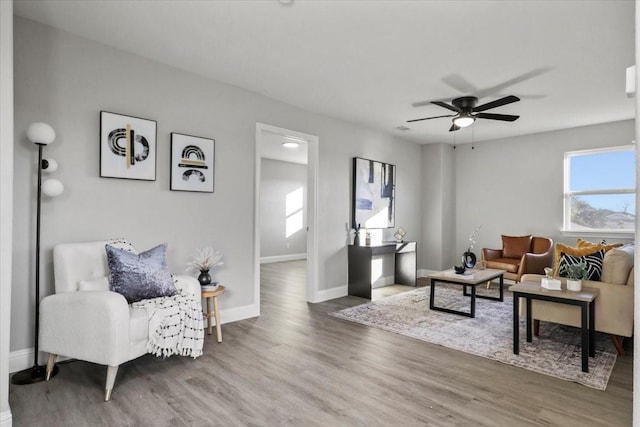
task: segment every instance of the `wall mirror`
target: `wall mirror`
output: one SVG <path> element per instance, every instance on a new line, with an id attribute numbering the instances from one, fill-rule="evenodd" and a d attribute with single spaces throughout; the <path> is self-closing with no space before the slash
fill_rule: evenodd
<path id="1" fill-rule="evenodd" d="M 352 211 L 352 225 L 355 229 L 359 223 L 361 227 L 368 229 L 395 227 L 395 165 L 367 159 L 355 157 L 353 161 L 353 188 Z"/>

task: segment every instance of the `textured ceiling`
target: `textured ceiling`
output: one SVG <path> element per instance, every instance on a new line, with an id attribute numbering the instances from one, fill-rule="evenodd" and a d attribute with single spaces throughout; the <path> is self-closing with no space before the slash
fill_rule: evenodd
<path id="1" fill-rule="evenodd" d="M 456 132 L 457 143 L 492 139 L 634 118 L 634 104 L 625 94 L 625 68 L 634 64 L 634 1 L 295 1 L 287 5 L 276 1 L 33 1 L 17 0 L 14 13 L 155 60 L 271 97 L 301 108 L 374 128 L 420 143 L 453 142 L 449 118 L 406 124 L 408 119 L 447 114 L 447 110 L 424 101 L 447 100 L 463 95 L 477 95 L 482 103 L 510 94 L 523 98 L 520 102 L 495 109 L 490 112 L 522 115 L 517 122 L 478 121 L 472 127 Z M 410 130 L 398 131 L 397 126 L 409 126 Z"/>

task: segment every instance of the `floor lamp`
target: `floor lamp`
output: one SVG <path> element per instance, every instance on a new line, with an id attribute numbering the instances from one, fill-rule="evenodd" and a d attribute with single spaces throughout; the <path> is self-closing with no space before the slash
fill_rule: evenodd
<path id="1" fill-rule="evenodd" d="M 37 193 L 36 236 L 35 279 L 35 317 L 34 346 L 34 363 L 33 367 L 15 373 L 11 378 L 11 383 L 19 385 L 36 383 L 46 379 L 46 367 L 38 364 L 39 315 L 40 293 L 40 233 L 41 211 L 41 199 L 42 193 L 50 197 L 54 197 L 59 195 L 63 192 L 64 188 L 63 184 L 57 179 L 48 179 L 42 182 L 42 172 L 54 172 L 57 168 L 57 162 L 52 159 L 43 159 L 43 147 L 54 141 L 55 137 L 55 132 L 53 128 L 45 123 L 38 122 L 30 125 L 27 131 L 27 138 L 32 142 L 38 146 L 38 170 Z M 59 369 L 55 366 L 49 377 L 54 376 Z"/>

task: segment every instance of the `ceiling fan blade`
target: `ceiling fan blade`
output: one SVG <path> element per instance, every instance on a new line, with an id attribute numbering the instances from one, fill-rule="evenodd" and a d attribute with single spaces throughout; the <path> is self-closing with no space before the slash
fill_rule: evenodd
<path id="1" fill-rule="evenodd" d="M 513 115 L 498 114 L 488 113 L 479 113 L 474 116 L 477 118 L 506 121 L 511 121 L 511 122 L 516 120 L 521 116 Z"/>
<path id="2" fill-rule="evenodd" d="M 511 95 L 499 99 L 494 101 L 492 101 L 476 107 L 472 110 L 475 112 L 479 112 L 494 108 L 515 102 L 520 101 L 520 98 L 515 96 Z"/>
<path id="3" fill-rule="evenodd" d="M 461 129 L 461 128 L 454 124 L 453 123 L 449 130 L 449 132 L 456 131 L 460 129 Z"/>
<path id="4" fill-rule="evenodd" d="M 439 118 L 450 117 L 454 117 L 457 115 L 443 115 L 441 116 L 437 116 L 424 118 L 409 120 L 406 122 L 414 122 L 433 119 Z"/>
<path id="5" fill-rule="evenodd" d="M 444 102 L 438 101 L 432 101 L 431 103 L 456 112 L 460 112 L 462 111 L 458 108 L 452 105 L 448 104 Z"/>

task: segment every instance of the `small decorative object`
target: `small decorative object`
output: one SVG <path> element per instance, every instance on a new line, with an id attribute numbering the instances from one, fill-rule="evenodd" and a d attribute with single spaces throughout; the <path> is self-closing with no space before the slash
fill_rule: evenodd
<path id="1" fill-rule="evenodd" d="M 367 231 L 365 237 L 365 244 L 366 246 L 370 246 L 371 244 L 371 233 Z"/>
<path id="2" fill-rule="evenodd" d="M 402 243 L 403 241 L 404 236 L 408 233 L 406 231 L 404 228 L 400 227 L 395 231 L 394 236 L 396 239 L 398 243 Z"/>
<path id="3" fill-rule="evenodd" d="M 549 267 L 545 267 L 544 270 L 546 277 L 546 278 L 551 279 L 552 277 L 553 268 Z"/>
<path id="4" fill-rule="evenodd" d="M 128 116 L 109 112 L 101 111 L 100 116 L 101 127 L 100 134 L 100 177 L 106 177 L 156 181 L 156 121 Z"/>
<path id="5" fill-rule="evenodd" d="M 199 271 L 200 273 L 198 277 L 201 286 L 206 286 L 212 284 L 212 279 L 209 273 L 209 271 L 217 266 L 223 265 L 222 256 L 220 252 L 215 250 L 210 247 L 206 247 L 202 249 L 196 249 L 186 269 L 188 271 Z"/>
<path id="6" fill-rule="evenodd" d="M 360 232 L 361 224 L 357 224 L 355 228 L 354 229 L 354 240 L 353 245 L 355 246 L 359 246 L 360 244 Z"/>
<path id="7" fill-rule="evenodd" d="M 586 279 L 588 276 L 588 272 L 586 263 L 580 262 L 581 263 L 571 264 L 566 267 L 567 279 L 567 289 L 571 291 L 581 291 L 582 285 L 582 279 Z"/>
<path id="8" fill-rule="evenodd" d="M 541 287 L 550 290 L 561 290 L 561 282 L 560 280 L 547 277 L 541 279 Z"/>
<path id="9" fill-rule="evenodd" d="M 214 161 L 215 145 L 216 140 L 176 133 L 171 133 L 171 170 L 170 189 L 180 191 L 207 192 L 214 193 L 214 177 L 215 165 Z"/>
<path id="10" fill-rule="evenodd" d="M 455 269 L 456 274 L 464 274 L 465 270 L 466 272 L 466 268 L 463 264 L 462 266 L 454 266 L 454 271 Z"/>
<path id="11" fill-rule="evenodd" d="M 210 285 L 212 280 L 208 270 L 201 270 L 199 275 L 198 277 L 198 281 L 199 281 L 201 286 L 205 286 Z"/>
<path id="12" fill-rule="evenodd" d="M 476 242 L 475 242 L 474 238 L 478 231 L 481 229 L 482 225 L 479 225 L 473 232 L 469 237 L 469 246 L 467 250 L 463 253 L 462 260 L 463 265 L 467 268 L 473 268 L 475 265 L 477 260 L 476 256 L 472 251 L 473 248 Z"/>

